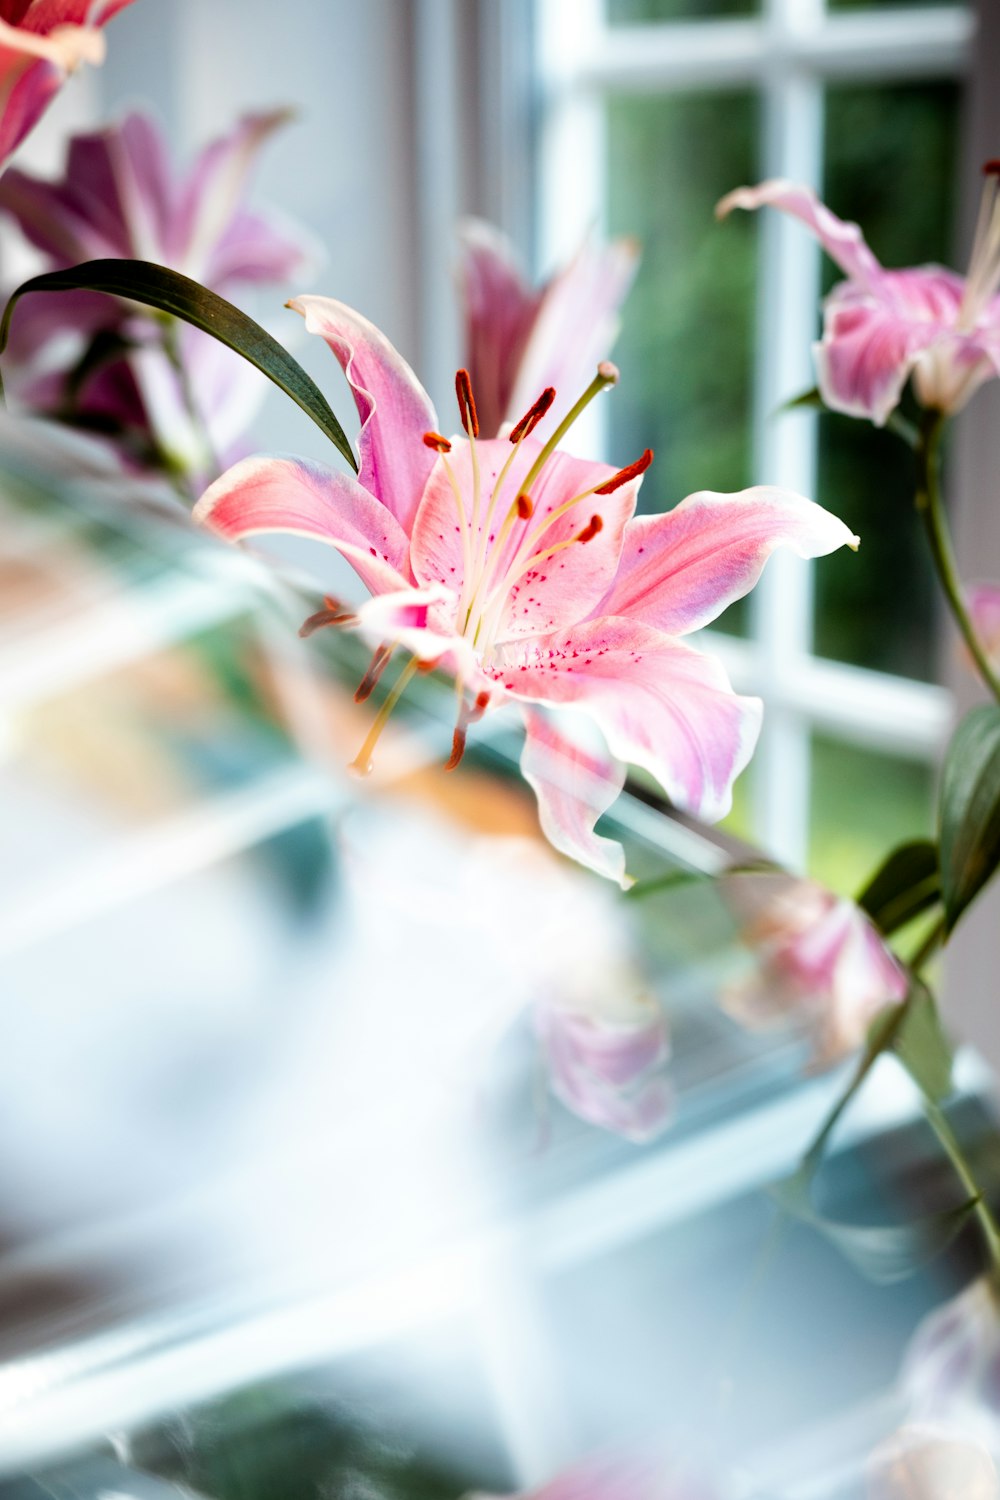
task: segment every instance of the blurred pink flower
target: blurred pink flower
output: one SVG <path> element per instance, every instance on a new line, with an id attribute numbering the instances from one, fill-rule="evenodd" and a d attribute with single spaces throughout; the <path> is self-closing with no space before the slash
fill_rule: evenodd
<path id="1" fill-rule="evenodd" d="M 1000 669 L 1000 583 L 984 581 L 969 585 L 966 591 L 966 602 L 973 626 L 990 662 Z"/>
<path id="2" fill-rule="evenodd" d="M 915 1426 L 902 1428 L 877 1449 L 868 1462 L 868 1500 L 1000 1500 L 1000 1479 L 991 1456 L 982 1445 L 959 1429 Z"/>
<path id="3" fill-rule="evenodd" d="M 530 287 L 522 274 L 512 245 L 496 228 L 481 219 L 466 219 L 459 225 L 459 281 L 465 320 L 465 359 L 476 395 L 479 419 L 485 435 L 498 436 L 504 423 L 516 421 L 543 388 L 550 386 L 567 399 L 553 406 L 536 431 L 544 438 L 588 380 L 597 362 L 609 354 L 617 333 L 619 309 L 628 292 L 639 259 L 636 242 L 622 238 L 605 246 L 588 240 L 571 262 L 539 288 Z"/>
<path id="4" fill-rule="evenodd" d="M 805 223 L 848 279 L 835 286 L 826 301 L 823 338 L 815 347 L 820 392 L 827 407 L 884 424 L 898 403 L 911 373 L 917 398 L 924 406 L 950 414 L 959 409 L 982 383 L 1000 371 L 1000 203 L 997 196 L 1000 163 L 989 161 L 974 248 L 966 278 L 938 265 L 887 271 L 877 261 L 856 224 L 841 221 L 806 188 L 780 179 L 734 190 L 721 200 L 715 212 L 721 218 L 733 210 L 775 206 Z"/>
<path id="5" fill-rule="evenodd" d="M 723 876 L 719 886 L 739 925 L 741 940 L 754 956 L 753 971 L 725 988 L 720 999 L 726 1011 L 751 1028 L 785 1021 L 804 1025 L 813 1035 L 817 1066 L 829 1065 L 863 1045 L 872 1019 L 886 1006 L 903 998 L 908 988 L 907 976 L 866 915 L 852 901 L 839 897 L 815 883 L 780 873 L 752 873 Z"/>
<path id="6" fill-rule="evenodd" d="M 657 1001 L 636 987 L 636 975 L 610 969 L 593 973 L 588 982 L 589 995 L 573 1002 L 541 1003 L 535 1009 L 535 1026 L 545 1055 L 552 1091 L 568 1109 L 588 1122 L 637 1142 L 650 1141 L 666 1127 L 672 1114 L 673 1095 L 665 1072 L 670 1053 L 666 1019 Z"/>
<path id="7" fill-rule="evenodd" d="M 649 1457 L 604 1456 L 583 1461 L 541 1486 L 516 1496 L 502 1497 L 479 1494 L 467 1496 L 465 1500 L 710 1500 L 717 1492 L 695 1477 L 682 1475 L 673 1466 Z"/>
<path id="8" fill-rule="evenodd" d="M 985 1441 L 994 1453 L 1000 1453 L 1000 1287 L 985 1274 L 921 1321 L 904 1354 L 899 1380 L 900 1389 L 910 1420 L 959 1424 L 978 1439 Z"/>
<path id="9" fill-rule="evenodd" d="M 46 181 L 14 168 L 0 178 L 0 210 L 13 218 L 51 271 L 102 257 L 145 259 L 168 266 L 227 296 L 254 283 L 284 282 L 302 272 L 306 254 L 301 236 L 244 206 L 247 179 L 261 146 L 287 117 L 283 112 L 245 116 L 230 133 L 206 146 L 185 175 L 174 175 L 163 138 L 151 118 L 134 111 L 118 125 L 71 138 L 63 179 Z M 204 474 L 220 455 L 231 460 L 235 443 L 251 422 L 266 384 L 258 372 L 211 337 L 183 324 L 174 324 L 177 357 L 186 375 L 182 378 L 165 348 L 162 320 L 98 293 L 38 294 L 17 308 L 10 355 L 21 400 L 37 410 L 117 433 L 180 470 Z M 72 354 L 66 354 L 66 335 L 76 336 Z"/>
<path id="10" fill-rule="evenodd" d="M 0 0 L 0 167 L 34 126 L 68 75 L 83 63 L 99 64 L 104 58 L 104 40 L 98 28 L 133 0 Z"/>
<path id="11" fill-rule="evenodd" d="M 621 790 L 628 761 L 655 776 L 673 801 L 702 817 L 717 818 L 730 806 L 732 781 L 750 757 L 760 724 L 760 701 L 736 696 L 721 666 L 676 638 L 700 627 L 753 585 L 773 548 L 785 544 L 804 557 L 822 554 L 855 540 L 840 521 L 812 503 L 780 490 L 757 488 L 732 496 L 697 493 L 666 515 L 632 518 L 641 475 L 653 454 L 619 471 L 541 444 L 530 434 L 553 400 L 547 390 L 505 439 L 480 439 L 469 377 L 461 370 L 456 384 L 465 434 L 450 441 L 438 432 L 436 412 L 409 367 L 375 327 L 342 303 L 310 295 L 291 303 L 329 344 L 351 383 L 361 419 L 359 478 L 289 458 L 255 458 L 238 465 L 213 484 L 196 507 L 195 517 L 232 542 L 269 530 L 312 536 L 340 550 L 374 596 L 354 612 L 329 603 L 303 629 L 342 623 L 362 631 L 377 649 L 365 694 L 396 646 L 413 655 L 388 702 L 403 688 L 415 663 L 439 666 L 456 677 L 461 698 L 450 766 L 459 763 L 469 723 L 505 703 L 520 705 L 528 731 L 521 768 L 538 795 L 542 828 L 558 849 L 625 884 L 624 851 L 593 828 Z M 598 743 L 583 744 L 547 713 L 578 709 Z M 354 765 L 364 773 L 385 716 L 384 708 Z M 614 366 L 601 366 L 590 390 L 616 382 Z"/>

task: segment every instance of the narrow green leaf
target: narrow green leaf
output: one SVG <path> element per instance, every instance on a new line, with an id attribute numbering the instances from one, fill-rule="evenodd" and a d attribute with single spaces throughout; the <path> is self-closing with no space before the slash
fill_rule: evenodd
<path id="1" fill-rule="evenodd" d="M 990 704 L 973 709 L 960 723 L 947 752 L 943 773 L 939 808 L 942 892 L 948 928 L 951 932 L 961 915 L 1000 865 L 1000 705 Z"/>
<path id="2" fill-rule="evenodd" d="M 815 1210 L 809 1192 L 811 1175 L 801 1171 L 771 1188 L 772 1195 L 786 1213 L 820 1233 L 832 1244 L 868 1279 L 881 1285 L 902 1280 L 919 1270 L 947 1247 L 975 1210 L 978 1200 L 973 1198 L 955 1207 L 905 1223 L 888 1225 L 859 1225 L 832 1219 Z"/>
<path id="3" fill-rule="evenodd" d="M 822 410 L 826 409 L 818 388 L 814 387 L 784 402 L 778 409 L 778 413 L 800 410 Z"/>
<path id="4" fill-rule="evenodd" d="M 889 936 L 933 905 L 940 897 L 940 877 L 937 846 L 929 840 L 920 840 L 905 844 L 892 851 L 858 896 L 857 901 L 885 936 Z"/>
<path id="5" fill-rule="evenodd" d="M 892 1036 L 891 1048 L 926 1097 L 937 1104 L 945 1100 L 952 1093 L 953 1049 L 942 1027 L 937 1004 L 929 989 L 915 978 L 911 985 L 911 992 L 904 1005 L 901 1022 Z"/>
<path id="6" fill-rule="evenodd" d="M 6 347 L 12 314 L 18 300 L 29 292 L 51 292 L 87 289 L 123 298 L 180 319 L 214 337 L 250 362 L 306 412 L 357 472 L 357 464 L 348 440 L 328 402 L 307 372 L 265 329 L 225 299 L 178 272 L 141 260 L 99 259 L 69 269 L 37 276 L 22 284 L 9 298 L 0 327 L 0 355 Z"/>

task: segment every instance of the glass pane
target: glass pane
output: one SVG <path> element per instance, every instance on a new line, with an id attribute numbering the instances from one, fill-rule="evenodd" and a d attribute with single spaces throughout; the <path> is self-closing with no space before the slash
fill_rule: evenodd
<path id="1" fill-rule="evenodd" d="M 931 836 L 934 778 L 932 769 L 916 761 L 886 755 L 817 735 L 812 742 L 813 762 L 809 873 L 840 893 L 855 894 L 893 846 L 907 840 Z"/>
<path id="2" fill-rule="evenodd" d="M 758 135 L 756 100 L 750 92 L 662 97 L 611 96 L 608 103 L 608 216 L 610 233 L 636 235 L 643 247 L 642 264 L 623 316 L 622 331 L 614 356 L 622 371 L 622 383 L 609 407 L 614 455 L 638 455 L 647 444 L 656 451 L 656 461 L 644 481 L 641 497 L 645 509 L 667 510 L 688 494 L 701 489 L 735 491 L 751 483 L 751 405 L 756 258 L 754 216 L 736 216 L 721 229 L 713 217 L 714 202 L 734 184 L 755 179 Z M 726 629 L 739 629 L 738 616 L 729 611 L 724 624 Z"/>
<path id="3" fill-rule="evenodd" d="M 862 536 L 861 551 L 838 566 L 817 569 L 816 649 L 821 654 L 922 679 L 933 678 L 937 599 L 925 544 L 913 506 L 913 469 L 908 451 L 897 437 L 861 421 L 830 415 L 821 419 L 818 498 Z M 828 97 L 825 201 L 839 216 L 859 221 L 876 255 L 888 266 L 952 261 L 958 109 L 957 85 L 936 83 L 902 86 L 832 89 Z M 828 262 L 824 271 L 827 288 L 839 278 Z M 905 588 L 887 587 L 889 577 L 905 581 Z"/>
<path id="4" fill-rule="evenodd" d="M 606 0 L 606 15 L 610 25 L 751 15 L 760 12 L 760 0 Z"/>

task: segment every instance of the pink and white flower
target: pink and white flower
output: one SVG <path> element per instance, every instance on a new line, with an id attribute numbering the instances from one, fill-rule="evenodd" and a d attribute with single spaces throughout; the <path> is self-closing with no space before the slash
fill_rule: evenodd
<path id="1" fill-rule="evenodd" d="M 1000 584 L 992 581 L 981 581 L 968 586 L 966 593 L 967 609 L 975 631 L 990 663 L 1000 669 Z"/>
<path id="2" fill-rule="evenodd" d="M 412 655 L 355 763 L 363 773 L 386 714 L 418 665 L 437 666 L 456 677 L 461 702 L 450 765 L 460 759 L 469 725 L 488 711 L 512 703 L 522 710 L 528 732 L 521 768 L 538 795 L 542 827 L 557 849 L 625 884 L 624 851 L 593 828 L 623 786 L 626 762 L 653 774 L 673 802 L 704 818 L 719 818 L 730 807 L 732 782 L 749 758 L 759 730 L 761 703 L 735 695 L 720 664 L 679 639 L 702 626 L 753 585 L 772 550 L 783 545 L 806 557 L 857 543 L 840 521 L 811 502 L 777 489 L 759 488 L 728 496 L 703 492 L 689 497 L 667 515 L 633 517 L 639 481 L 652 453 L 621 470 L 573 457 L 557 447 L 565 423 L 542 445 L 532 431 L 555 397 L 548 388 L 504 439 L 480 439 L 469 375 L 461 370 L 456 384 L 464 433 L 450 440 L 439 433 L 436 413 L 413 373 L 380 332 L 353 310 L 330 299 L 306 295 L 290 303 L 328 343 L 346 373 L 361 417 L 358 478 L 295 459 L 258 457 L 237 465 L 212 485 L 196 507 L 195 517 L 231 542 L 275 530 L 313 537 L 335 547 L 353 566 L 373 597 L 353 612 L 330 602 L 303 629 L 339 623 L 361 630 L 377 647 L 365 694 L 397 647 Z M 586 394 L 590 397 L 617 380 L 617 370 L 604 364 Z M 592 734 L 588 745 L 569 729 L 582 723 Z"/>
<path id="3" fill-rule="evenodd" d="M 459 284 L 465 320 L 465 360 L 476 396 L 479 420 L 484 434 L 497 436 L 505 423 L 514 423 L 543 389 L 550 386 L 572 399 L 585 385 L 597 363 L 609 354 L 618 331 L 618 311 L 630 288 L 638 262 L 638 245 L 631 239 L 618 239 L 605 246 L 591 239 L 581 247 L 572 261 L 538 289 L 526 282 L 510 241 L 488 222 L 468 218 L 459 225 Z M 544 438 L 566 410 L 555 405 L 535 430 Z"/>
<path id="4" fill-rule="evenodd" d="M 868 1494 L 871 1500 L 1000 1500 L 1000 1478 L 990 1454 L 982 1445 L 959 1429 L 917 1425 L 902 1428 L 877 1449 L 868 1462 Z"/>
<path id="5" fill-rule="evenodd" d="M 588 1122 L 636 1142 L 646 1142 L 660 1134 L 672 1118 L 673 1094 L 666 1074 L 670 1051 L 667 1021 L 661 1006 L 641 984 L 633 967 L 625 962 L 609 963 L 603 954 L 594 962 L 584 942 L 585 974 L 572 949 L 564 950 L 563 970 L 552 998 L 535 1005 L 535 1030 L 543 1050 L 552 1091 L 569 1110 Z M 574 965 L 580 972 L 574 983 Z"/>
<path id="6" fill-rule="evenodd" d="M 862 1046 L 873 1018 L 885 1007 L 902 999 L 908 988 L 907 975 L 864 912 L 848 899 L 840 898 L 818 884 L 781 873 L 751 873 L 723 876 L 719 887 L 735 915 L 743 944 L 750 950 L 755 964 L 749 974 L 724 988 L 720 1002 L 731 1015 L 752 1028 L 783 1022 L 799 1024 L 811 1032 L 818 1066 L 829 1065 Z"/>
<path id="7" fill-rule="evenodd" d="M 899 402 L 909 376 L 922 406 L 949 414 L 958 410 L 982 383 L 1000 372 L 1000 259 L 1000 161 L 986 163 L 984 190 L 973 251 L 967 277 L 936 265 L 894 270 L 880 266 L 857 225 L 838 219 L 809 188 L 778 179 L 734 190 L 722 199 L 715 210 L 720 219 L 736 207 L 751 210 L 771 205 L 798 219 L 809 228 L 848 279 L 836 285 L 826 300 L 823 337 L 814 347 L 820 393 L 829 408 L 884 424 Z"/>
<path id="8" fill-rule="evenodd" d="M 986 1444 L 995 1455 L 1000 1455 L 1000 1288 L 990 1276 L 983 1274 L 956 1296 L 937 1308 L 920 1323 L 907 1348 L 899 1376 L 900 1390 L 910 1421 L 955 1425 Z"/>
<path id="9" fill-rule="evenodd" d="M 5 162 L 36 123 L 69 74 L 84 63 L 99 64 L 104 59 L 104 40 L 99 28 L 133 0 L 0 0 L 0 165 Z"/>
<path id="10" fill-rule="evenodd" d="M 261 147 L 288 115 L 281 111 L 244 117 L 231 132 L 205 147 L 186 174 L 174 174 L 161 133 L 150 117 L 134 111 L 119 124 L 71 138 L 64 177 L 51 182 L 13 168 L 0 179 L 0 211 L 10 216 L 43 258 L 44 269 L 56 270 L 103 257 L 144 259 L 176 269 L 229 298 L 247 286 L 285 281 L 302 273 L 307 254 L 302 235 L 244 205 L 248 178 Z M 93 292 L 38 294 L 21 305 L 13 321 L 9 359 L 20 399 L 34 409 L 120 433 L 139 450 L 152 444 L 162 462 L 187 472 L 205 473 L 219 454 L 229 461 L 267 386 L 257 371 L 209 336 L 184 324 L 176 324 L 176 357 L 186 374 L 182 378 L 165 348 L 162 321 L 130 305 Z M 122 340 L 78 380 L 79 363 L 96 338 Z"/>

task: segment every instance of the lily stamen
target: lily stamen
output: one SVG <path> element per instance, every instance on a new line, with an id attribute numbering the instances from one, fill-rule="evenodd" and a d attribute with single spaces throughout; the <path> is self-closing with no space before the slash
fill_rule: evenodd
<path id="1" fill-rule="evenodd" d="M 632 479 L 637 477 L 646 471 L 652 463 L 654 456 L 653 449 L 646 448 L 640 458 L 621 469 L 604 483 L 595 487 L 593 493 L 600 495 L 606 495 L 612 493 Z"/>
<path id="2" fill-rule="evenodd" d="M 352 624 L 356 619 L 356 614 L 331 596 L 324 596 L 324 608 L 311 615 L 300 627 L 298 633 L 301 638 L 306 639 L 319 628 Z"/>
<path id="3" fill-rule="evenodd" d="M 424 432 L 422 441 L 426 447 L 443 454 L 452 452 L 452 445 L 449 439 L 437 432 L 433 431 Z"/>
<path id="4" fill-rule="evenodd" d="M 453 734 L 452 752 L 444 768 L 447 772 L 456 769 L 463 757 L 466 745 L 468 728 L 481 719 L 490 701 L 490 694 L 482 689 L 471 706 L 465 706 L 464 699 L 460 706 L 458 719 Z"/>
<path id="5" fill-rule="evenodd" d="M 371 772 L 373 751 L 396 705 L 415 675 L 420 665 L 418 658 L 413 657 L 403 669 L 380 708 L 366 737 L 355 759 L 350 763 L 348 770 L 358 776 L 365 777 Z"/>
<path id="6" fill-rule="evenodd" d="M 517 444 L 530 434 L 547 413 L 555 400 L 556 392 L 554 387 L 549 386 L 545 388 L 535 402 L 515 425 L 509 435 L 509 441 L 513 444 Z"/>
<path id="7" fill-rule="evenodd" d="M 366 701 L 376 686 L 395 649 L 395 644 L 382 643 L 376 650 L 366 673 L 354 694 L 354 700 L 358 703 Z"/>

